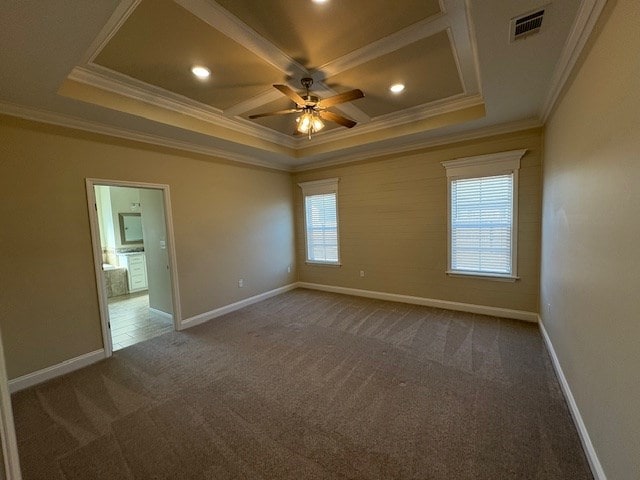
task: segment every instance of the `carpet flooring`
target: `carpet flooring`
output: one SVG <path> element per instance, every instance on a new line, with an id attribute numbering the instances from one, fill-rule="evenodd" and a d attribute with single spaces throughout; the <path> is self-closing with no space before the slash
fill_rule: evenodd
<path id="1" fill-rule="evenodd" d="M 12 396 L 24 480 L 129 479 L 421 479 L 592 479 L 590 471 L 537 326 L 519 321 L 299 289 L 272 298 L 182 332 L 172 332 L 115 352 L 111 358 Z"/>

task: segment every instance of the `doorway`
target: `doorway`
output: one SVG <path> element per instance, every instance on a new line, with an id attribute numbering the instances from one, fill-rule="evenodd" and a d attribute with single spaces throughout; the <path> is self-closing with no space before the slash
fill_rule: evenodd
<path id="1" fill-rule="evenodd" d="M 110 356 L 112 352 L 149 339 L 175 329 L 179 326 L 179 301 L 177 295 L 177 281 L 169 191 L 169 187 L 165 185 L 92 179 L 87 179 L 87 188 L 95 266 L 100 307 L 105 355 Z"/>

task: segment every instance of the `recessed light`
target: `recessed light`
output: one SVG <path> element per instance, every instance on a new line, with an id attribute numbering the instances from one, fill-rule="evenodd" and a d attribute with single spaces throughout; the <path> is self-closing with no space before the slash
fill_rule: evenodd
<path id="1" fill-rule="evenodd" d="M 193 67 L 192 67 L 191 71 L 194 75 L 200 79 L 205 79 L 209 77 L 211 73 L 209 69 L 205 67 L 199 66 L 195 66 Z"/>
<path id="2" fill-rule="evenodd" d="M 405 89 L 405 85 L 403 84 L 398 83 L 391 86 L 389 89 L 391 92 L 397 94 L 401 92 Z"/>
<path id="3" fill-rule="evenodd" d="M 314 4 L 315 3 L 320 4 L 327 3 L 328 0 L 312 0 Z"/>

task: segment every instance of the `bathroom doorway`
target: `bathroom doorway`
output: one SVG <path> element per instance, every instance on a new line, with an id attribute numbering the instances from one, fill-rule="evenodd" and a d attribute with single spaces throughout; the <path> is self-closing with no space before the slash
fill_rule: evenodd
<path id="1" fill-rule="evenodd" d="M 175 255 L 168 185 L 87 179 L 87 189 L 96 275 L 98 288 L 105 352 L 108 357 L 112 352 L 176 329 L 179 317 L 175 267 Z"/>

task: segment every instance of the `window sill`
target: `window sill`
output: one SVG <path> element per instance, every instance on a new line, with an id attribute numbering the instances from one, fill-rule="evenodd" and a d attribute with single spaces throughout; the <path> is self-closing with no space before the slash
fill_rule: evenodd
<path id="1" fill-rule="evenodd" d="M 511 275 L 495 274 L 476 272 L 452 271 L 449 270 L 445 272 L 449 276 L 453 277 L 470 278 L 483 279 L 495 281 L 508 282 L 514 282 L 520 279 L 520 277 Z"/>
<path id="2" fill-rule="evenodd" d="M 318 266 L 339 267 L 342 265 L 340 262 L 328 262 L 312 261 L 308 260 L 304 263 L 308 265 Z"/>

